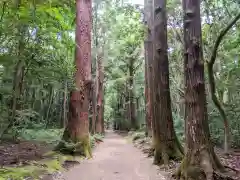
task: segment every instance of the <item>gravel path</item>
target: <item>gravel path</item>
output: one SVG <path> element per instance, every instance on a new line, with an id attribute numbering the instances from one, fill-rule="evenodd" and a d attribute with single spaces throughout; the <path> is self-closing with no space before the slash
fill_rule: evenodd
<path id="1" fill-rule="evenodd" d="M 67 172 L 63 173 L 63 179 L 68 180 L 165 180 L 165 178 L 158 172 L 157 167 L 152 164 L 152 160 L 145 157 L 143 153 L 132 145 L 132 144 L 127 142 L 123 137 L 112 132 L 107 132 L 103 142 L 95 149 L 93 155 L 93 159 L 83 161 L 81 164 L 76 166 Z"/>

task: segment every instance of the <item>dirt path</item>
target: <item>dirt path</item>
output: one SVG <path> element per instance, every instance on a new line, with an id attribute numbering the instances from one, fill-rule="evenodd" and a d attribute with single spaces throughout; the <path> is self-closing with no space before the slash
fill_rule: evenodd
<path id="1" fill-rule="evenodd" d="M 107 132 L 105 137 L 104 142 L 99 145 L 94 152 L 94 156 L 92 160 L 87 160 L 83 162 L 69 171 L 63 174 L 65 180 L 166 180 L 158 171 L 156 166 L 152 165 L 152 160 L 145 157 L 143 153 L 132 145 L 132 144 L 127 142 L 123 137 L 112 132 Z"/>

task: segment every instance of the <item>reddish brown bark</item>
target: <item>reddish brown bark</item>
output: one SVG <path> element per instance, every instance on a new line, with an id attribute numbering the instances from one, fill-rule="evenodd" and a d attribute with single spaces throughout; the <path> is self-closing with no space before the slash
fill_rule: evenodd
<path id="1" fill-rule="evenodd" d="M 75 59 L 76 69 L 75 78 L 76 90 L 72 90 L 71 94 L 69 112 L 68 123 L 63 135 L 63 141 L 71 142 L 75 142 L 75 147 L 71 149 L 67 148 L 64 143 L 60 143 L 57 148 L 64 151 L 65 150 L 72 152 L 73 150 L 86 156 L 91 156 L 91 151 L 89 139 L 89 115 L 88 111 L 89 105 L 91 86 L 91 27 L 92 19 L 91 21 L 92 8 L 92 4 L 91 0 L 76 0 L 76 50 Z"/>
<path id="2" fill-rule="evenodd" d="M 167 25 L 166 4 L 166 0 L 154 0 L 154 30 L 153 34 L 154 40 L 154 45 L 153 72 L 153 79 L 155 87 L 153 93 L 153 101 L 155 114 L 153 118 L 153 128 L 155 129 L 154 134 L 154 146 L 155 150 L 154 157 L 154 164 L 168 164 L 170 159 L 176 160 L 181 158 L 183 153 L 183 149 L 177 139 L 173 124 L 173 121 L 171 109 L 171 103 L 169 83 L 169 70 L 168 55 L 167 48 L 168 50 L 167 37 Z"/>
<path id="3" fill-rule="evenodd" d="M 104 111 L 103 104 L 104 92 L 104 88 L 103 84 L 104 76 L 103 62 L 103 50 L 101 50 L 102 52 L 99 53 L 97 59 L 97 93 L 97 111 L 96 128 L 96 133 L 100 133 L 103 134 L 104 132 Z"/>
<path id="4" fill-rule="evenodd" d="M 214 152 L 214 150 L 210 140 L 210 134 L 208 124 L 206 104 L 205 84 L 204 79 L 204 65 L 202 49 L 201 30 L 200 7 L 200 0 L 183 0 L 184 20 L 184 66 L 185 88 L 185 120 L 186 148 L 185 157 L 180 168 L 178 173 L 178 177 L 184 179 L 192 179 L 196 180 L 201 179 L 215 179 L 214 174 L 214 170 L 222 170 L 223 168 Z"/>

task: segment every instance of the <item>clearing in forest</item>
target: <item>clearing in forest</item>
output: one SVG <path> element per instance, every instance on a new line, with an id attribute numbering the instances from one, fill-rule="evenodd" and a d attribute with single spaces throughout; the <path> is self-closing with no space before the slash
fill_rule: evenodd
<path id="1" fill-rule="evenodd" d="M 121 136 L 112 132 L 107 132 L 103 142 L 97 147 L 93 154 L 93 158 L 89 160 L 84 161 L 79 165 L 75 167 L 69 171 L 63 174 L 63 179 L 68 180 L 165 180 L 164 176 L 159 173 L 158 167 L 152 164 L 152 160 L 148 158 L 138 149 L 134 147 L 134 146 Z"/>

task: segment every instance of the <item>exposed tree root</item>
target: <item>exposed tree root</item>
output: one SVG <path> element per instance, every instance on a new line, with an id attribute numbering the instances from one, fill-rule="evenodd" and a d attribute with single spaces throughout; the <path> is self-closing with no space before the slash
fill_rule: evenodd
<path id="1" fill-rule="evenodd" d="M 226 170 L 221 164 L 214 152 L 213 149 L 207 148 L 201 148 L 203 149 L 193 151 L 189 151 L 185 156 L 182 162 L 175 175 L 177 179 L 178 180 L 232 180 L 234 179 L 225 174 Z"/>
<path id="2" fill-rule="evenodd" d="M 90 141 L 89 136 L 82 137 L 80 138 L 74 138 L 73 140 L 65 129 L 63 136 L 63 140 L 59 142 L 59 144 L 55 147 L 54 151 L 56 151 L 60 152 L 64 154 L 79 155 L 86 156 L 84 157 L 91 158 L 92 156 L 92 154 L 90 145 Z"/>
<path id="3" fill-rule="evenodd" d="M 160 165 L 163 164 L 169 164 L 170 160 L 180 161 L 183 157 L 183 152 L 182 148 L 176 138 L 176 141 L 172 141 L 164 144 L 164 142 L 158 142 L 154 143 L 154 164 Z M 163 144 L 160 144 L 161 143 Z"/>

